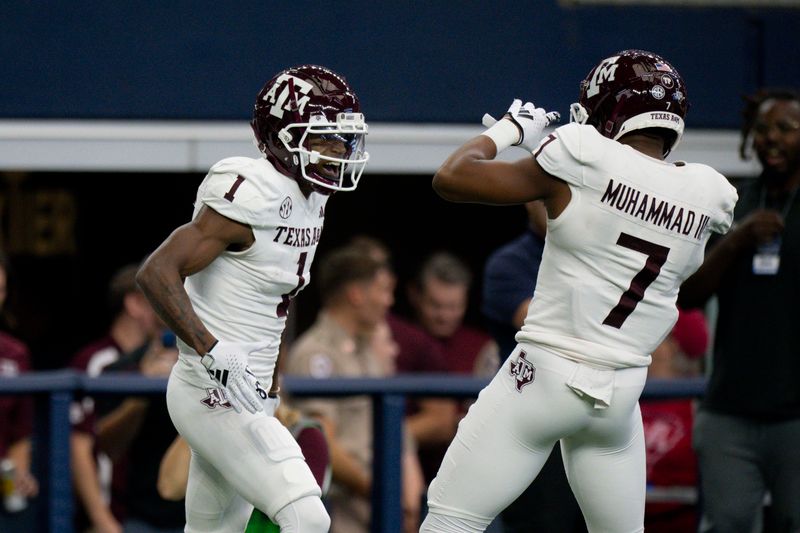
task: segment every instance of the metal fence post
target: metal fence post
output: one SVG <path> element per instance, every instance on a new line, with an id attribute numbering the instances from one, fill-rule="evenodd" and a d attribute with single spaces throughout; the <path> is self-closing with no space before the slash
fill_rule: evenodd
<path id="1" fill-rule="evenodd" d="M 49 399 L 48 444 L 49 448 L 48 463 L 49 478 L 47 482 L 48 486 L 48 509 L 49 525 L 48 530 L 52 533 L 73 533 L 73 512 L 72 485 L 70 461 L 70 425 L 69 410 L 73 395 L 71 391 L 56 391 L 51 394 Z"/>
<path id="2" fill-rule="evenodd" d="M 403 422 L 405 411 L 405 400 L 403 394 L 384 394 L 373 396 L 373 468 L 371 533 L 399 533 L 402 529 L 403 517 L 401 505 L 401 469 L 403 440 Z"/>

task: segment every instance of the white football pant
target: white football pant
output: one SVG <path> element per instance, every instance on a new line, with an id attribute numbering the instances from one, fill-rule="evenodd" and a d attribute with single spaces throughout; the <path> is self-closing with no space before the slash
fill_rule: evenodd
<path id="1" fill-rule="evenodd" d="M 647 369 L 642 367 L 603 371 L 589 368 L 534 346 L 525 344 L 517 346 L 490 384 L 484 389 L 459 425 L 458 430 L 428 491 L 429 513 L 419 531 L 426 533 L 471 533 L 484 531 L 491 521 L 527 487 L 540 471 L 555 443 L 560 440 L 567 476 L 591 533 L 634 533 L 643 531 L 646 482 L 645 444 L 638 400 L 645 382 Z M 524 364 L 520 364 L 520 351 L 524 351 Z"/>
<path id="2" fill-rule="evenodd" d="M 264 413 L 235 412 L 228 404 L 218 385 L 208 377 L 198 360 L 192 362 L 182 357 L 174 367 L 168 382 L 167 403 L 171 418 L 178 432 L 186 439 L 192 450 L 192 455 L 186 497 L 186 532 L 242 532 L 254 505 L 279 525 L 282 532 L 324 533 L 328 531 L 330 520 L 320 499 L 321 491 L 307 464 L 297 443 L 286 428 L 275 418 Z"/>

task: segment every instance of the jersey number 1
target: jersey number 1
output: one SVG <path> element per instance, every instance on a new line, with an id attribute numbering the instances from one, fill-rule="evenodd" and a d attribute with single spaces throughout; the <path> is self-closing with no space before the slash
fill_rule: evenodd
<path id="1" fill-rule="evenodd" d="M 298 267 L 297 272 L 298 280 L 298 284 L 288 293 L 281 295 L 282 300 L 277 307 L 277 317 L 285 317 L 288 313 L 288 308 L 291 301 L 299 292 L 302 289 L 306 282 L 304 275 L 305 265 L 308 252 L 302 252 L 298 260 Z"/>
<path id="2" fill-rule="evenodd" d="M 638 303 L 642 300 L 646 289 L 658 276 L 662 267 L 667 259 L 669 248 L 642 239 L 625 233 L 621 233 L 616 244 L 643 254 L 648 257 L 644 267 L 633 278 L 628 289 L 622 295 L 619 301 L 606 317 L 603 324 L 619 329 L 627 318 L 633 311 Z"/>

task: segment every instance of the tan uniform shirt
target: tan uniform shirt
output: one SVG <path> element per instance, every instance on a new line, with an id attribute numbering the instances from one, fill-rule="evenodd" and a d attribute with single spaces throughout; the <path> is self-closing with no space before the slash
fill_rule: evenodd
<path id="1" fill-rule="evenodd" d="M 387 374 L 378 358 L 370 351 L 367 339 L 353 338 L 333 320 L 323 312 L 309 330 L 299 337 L 291 348 L 286 365 L 286 374 L 323 379 L 334 377 L 381 377 Z M 372 469 L 372 404 L 369 396 L 356 396 L 335 399 L 321 398 L 294 401 L 294 405 L 305 413 L 324 415 L 336 425 L 336 440 L 368 471 Z M 336 483 L 334 478 L 329 497 L 332 507 L 332 521 L 331 533 L 369 533 L 370 500 L 355 495 Z"/>

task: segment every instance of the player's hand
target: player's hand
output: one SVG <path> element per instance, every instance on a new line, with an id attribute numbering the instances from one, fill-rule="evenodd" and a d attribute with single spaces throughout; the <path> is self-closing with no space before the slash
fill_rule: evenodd
<path id="1" fill-rule="evenodd" d="M 229 342 L 220 340 L 201 358 L 201 362 L 206 368 L 210 377 L 221 385 L 225 390 L 229 401 L 236 412 L 241 413 L 243 407 L 248 411 L 252 413 L 258 412 L 264 409 L 263 401 L 257 390 L 258 382 L 254 375 L 247 366 L 249 355 L 254 352 L 264 349 L 269 345 L 265 342 L 249 343 L 241 343 Z"/>
<path id="2" fill-rule="evenodd" d="M 519 99 L 515 99 L 512 103 L 508 111 L 503 118 L 512 122 L 517 128 L 519 132 L 519 137 L 517 142 L 512 145 L 517 146 L 521 146 L 531 151 L 535 149 L 539 142 L 544 128 L 560 120 L 560 114 L 554 111 L 548 112 L 541 108 L 536 108 L 533 103 L 529 102 L 524 103 Z M 483 118 L 483 122 L 484 126 L 489 127 L 497 122 L 494 118 L 487 114 Z"/>
<path id="3" fill-rule="evenodd" d="M 256 391 L 263 403 L 264 411 L 268 416 L 274 416 L 280 404 L 280 398 L 278 394 L 279 389 L 273 391 L 267 392 L 258 380 L 254 373 L 247 367 L 246 372 L 255 380 L 255 385 Z"/>
<path id="4" fill-rule="evenodd" d="M 784 222 L 780 214 L 774 210 L 760 209 L 750 213 L 737 227 L 735 238 L 738 238 L 741 245 L 747 247 L 768 243 L 772 241 L 784 231 Z"/>

